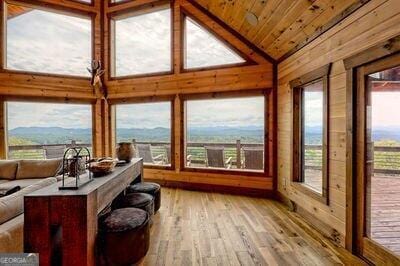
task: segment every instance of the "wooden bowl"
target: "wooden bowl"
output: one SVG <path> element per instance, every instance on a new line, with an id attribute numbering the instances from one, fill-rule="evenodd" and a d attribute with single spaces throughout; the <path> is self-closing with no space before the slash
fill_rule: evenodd
<path id="1" fill-rule="evenodd" d="M 92 172 L 95 177 L 103 176 L 112 172 L 114 169 L 116 165 L 116 161 L 114 160 L 107 159 L 99 161 L 91 162 L 89 166 L 89 170 Z"/>

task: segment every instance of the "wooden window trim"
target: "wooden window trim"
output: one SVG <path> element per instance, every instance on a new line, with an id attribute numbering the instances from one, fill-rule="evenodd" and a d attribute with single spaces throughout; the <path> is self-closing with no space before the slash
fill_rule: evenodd
<path id="1" fill-rule="evenodd" d="M 7 6 L 8 4 L 25 7 L 29 7 L 33 9 L 42 10 L 47 12 L 51 12 L 57 14 L 62 14 L 67 16 L 78 17 L 90 20 L 91 26 L 91 48 L 92 52 L 91 59 L 95 58 L 96 49 L 95 44 L 95 26 L 97 13 L 93 11 L 94 12 L 87 12 L 82 10 L 69 7 L 61 6 L 53 4 L 36 2 L 29 2 L 26 0 L 17 1 L 13 0 L 3 0 L 2 11 L 2 34 L 1 38 L 2 46 L 2 53 L 3 57 L 0 66 L 1 66 L 0 71 L 2 73 L 15 74 L 23 74 L 47 77 L 54 77 L 74 79 L 81 80 L 90 80 L 90 76 L 84 76 L 65 74 L 46 73 L 30 71 L 6 69 L 7 47 L 7 17 L 5 13 L 7 12 Z M 78 2 L 81 4 L 83 2 Z"/>
<path id="2" fill-rule="evenodd" d="M 153 103 L 170 102 L 170 110 L 171 115 L 170 122 L 170 132 L 171 140 L 170 138 L 171 152 L 171 161 L 170 165 L 166 166 L 160 165 L 155 165 L 143 164 L 144 168 L 149 169 L 174 170 L 176 169 L 175 156 L 175 132 L 174 119 L 175 109 L 174 104 L 175 96 L 159 96 L 155 97 L 138 97 L 118 99 L 110 99 L 109 102 L 111 110 L 112 110 L 111 127 L 112 134 L 109 134 L 112 136 L 111 143 L 111 147 L 116 147 L 117 128 L 116 127 L 116 105 L 132 104 L 149 103 Z"/>
<path id="3" fill-rule="evenodd" d="M 346 136 L 346 221 L 346 249 L 355 253 L 359 253 L 359 242 L 357 239 L 358 222 L 357 211 L 357 194 L 356 166 L 356 153 L 357 133 L 356 128 L 357 114 L 357 97 L 356 93 L 357 89 L 357 68 L 363 65 L 386 57 L 400 52 L 400 35 L 394 37 L 356 54 L 344 59 L 344 65 L 347 73 L 346 78 L 346 103 L 347 107 Z"/>
<path id="4" fill-rule="evenodd" d="M 232 45 L 226 40 L 220 36 L 211 28 L 207 25 L 203 23 L 198 19 L 189 11 L 183 7 L 180 7 L 181 12 L 180 15 L 180 25 L 181 29 L 180 34 L 180 44 L 181 48 L 180 55 L 181 60 L 180 65 L 180 73 L 186 73 L 204 71 L 209 70 L 224 69 L 236 67 L 256 65 L 257 63 L 250 58 L 245 54 Z M 186 68 L 185 63 L 186 43 L 185 38 L 186 40 L 186 19 L 188 18 L 192 20 L 203 28 L 215 37 L 219 41 L 224 44 L 235 53 L 245 60 L 245 62 L 228 64 L 224 64 L 212 66 L 200 67 L 190 68 Z"/>
<path id="5" fill-rule="evenodd" d="M 382 246 L 372 239 L 367 237 L 367 226 L 366 222 L 367 218 L 367 198 L 365 191 L 368 184 L 367 153 L 368 149 L 367 138 L 367 112 L 366 108 L 368 101 L 367 75 L 378 72 L 398 66 L 400 61 L 400 50 L 388 56 L 385 56 L 380 59 L 376 59 L 369 63 L 364 64 L 355 68 L 355 78 L 356 82 L 355 93 L 357 104 L 355 112 L 355 131 L 356 133 L 354 137 L 355 149 L 354 157 L 356 164 L 355 175 L 356 179 L 354 185 L 354 196 L 356 196 L 356 209 L 353 234 L 355 234 L 355 250 L 357 254 L 376 264 L 385 264 L 390 261 L 400 263 L 398 255 Z"/>
<path id="6" fill-rule="evenodd" d="M 305 194 L 329 206 L 329 75 L 332 64 L 328 64 L 291 81 L 290 85 L 293 95 L 293 143 L 293 149 L 292 172 L 291 185 Z M 323 128 L 322 155 L 323 159 L 322 164 L 322 195 L 303 183 L 302 170 L 303 165 L 302 146 L 302 118 L 302 87 L 312 84 L 319 81 L 323 81 Z"/>
<path id="7" fill-rule="evenodd" d="M 181 113 L 181 119 L 180 124 L 181 132 L 181 148 L 180 152 L 181 156 L 180 160 L 181 172 L 189 172 L 210 173 L 230 175 L 241 175 L 271 178 L 273 177 L 273 166 L 274 162 L 273 157 L 274 138 L 273 137 L 274 123 L 272 114 L 274 106 L 273 101 L 273 93 L 272 89 L 258 89 L 256 90 L 221 92 L 190 94 L 184 94 L 180 95 Z M 187 130 L 186 125 L 187 117 L 186 106 L 186 102 L 192 100 L 205 100 L 231 98 L 251 97 L 254 96 L 264 96 L 264 170 L 262 171 L 241 170 L 211 169 L 195 167 L 186 167 L 186 155 L 187 151 L 186 146 L 186 134 Z"/>
<path id="8" fill-rule="evenodd" d="M 160 0 L 149 3 L 108 13 L 107 15 L 108 25 L 108 29 L 109 35 L 107 39 L 109 52 L 108 55 L 108 81 L 123 80 L 138 78 L 160 76 L 170 75 L 174 74 L 174 18 L 175 14 L 174 7 L 174 1 L 164 0 Z M 171 30 L 170 34 L 171 38 L 171 47 L 170 51 L 171 59 L 170 70 L 154 72 L 150 73 L 132 74 L 121 76 L 114 76 L 112 72 L 115 72 L 116 51 L 115 46 L 115 21 L 121 18 L 129 17 L 134 16 L 141 13 L 150 13 L 154 12 L 163 8 L 164 7 L 169 7 L 171 16 Z M 117 4 L 122 4 L 126 1 Z"/>

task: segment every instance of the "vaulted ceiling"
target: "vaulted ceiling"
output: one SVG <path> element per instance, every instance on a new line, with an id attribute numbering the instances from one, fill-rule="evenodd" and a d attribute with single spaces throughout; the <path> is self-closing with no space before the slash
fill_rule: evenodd
<path id="1" fill-rule="evenodd" d="M 246 38 L 274 59 L 284 58 L 317 37 L 332 26 L 340 21 L 352 12 L 367 2 L 369 0 L 195 0 L 198 4 L 232 28 L 241 35 Z"/>

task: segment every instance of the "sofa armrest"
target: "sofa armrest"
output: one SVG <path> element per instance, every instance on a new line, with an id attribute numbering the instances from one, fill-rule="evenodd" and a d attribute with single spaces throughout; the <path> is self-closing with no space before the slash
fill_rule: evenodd
<path id="1" fill-rule="evenodd" d="M 57 179 L 54 177 L 48 177 L 50 178 L 43 179 L 17 192 L 5 197 L 0 198 L 0 224 L 1 224 L 23 213 L 24 201 L 24 196 L 32 192 L 42 188 L 53 184 L 57 182 Z"/>

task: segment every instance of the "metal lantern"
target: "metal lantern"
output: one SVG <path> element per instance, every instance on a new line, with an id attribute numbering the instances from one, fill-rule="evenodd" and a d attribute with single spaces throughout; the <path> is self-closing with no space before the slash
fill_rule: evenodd
<path id="1" fill-rule="evenodd" d="M 93 181 L 92 173 L 88 169 L 89 164 L 91 157 L 89 149 L 85 147 L 73 147 L 67 149 L 64 154 L 63 159 L 62 169 L 63 173 L 62 180 L 62 185 L 58 188 L 61 190 L 76 190 L 89 182 Z M 70 181 L 66 184 L 66 177 L 75 178 L 74 182 Z M 81 174 L 87 175 L 84 181 L 81 178 Z"/>

